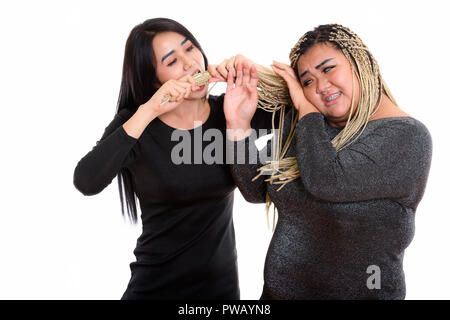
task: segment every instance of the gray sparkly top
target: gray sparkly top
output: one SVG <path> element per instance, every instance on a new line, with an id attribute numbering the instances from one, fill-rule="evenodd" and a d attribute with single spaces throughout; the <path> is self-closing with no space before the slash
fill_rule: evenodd
<path id="1" fill-rule="evenodd" d="M 301 177 L 276 192 L 280 185 L 268 184 L 263 176 L 252 182 L 257 173 L 256 169 L 262 166 L 259 158 L 262 153 L 270 155 L 271 143 L 260 151 L 254 162 L 247 156 L 244 164 L 235 164 L 231 166 L 233 176 L 241 193 L 248 202 L 265 203 L 267 191 L 278 211 L 278 221 L 266 256 L 262 299 L 404 299 L 406 292 L 403 265 L 404 252 L 413 239 L 415 211 L 424 193 L 431 162 L 432 146 L 431 137 L 426 127 L 419 121 L 409 117 L 386 118 L 370 121 L 360 137 L 338 153 L 330 142 L 342 129 L 330 126 L 321 113 L 309 113 L 296 123 L 295 137 L 285 157 L 296 157 Z M 234 144 L 235 148 L 243 147 L 252 154 L 256 134 Z M 283 137 L 288 137 L 290 113 L 286 114 Z"/>

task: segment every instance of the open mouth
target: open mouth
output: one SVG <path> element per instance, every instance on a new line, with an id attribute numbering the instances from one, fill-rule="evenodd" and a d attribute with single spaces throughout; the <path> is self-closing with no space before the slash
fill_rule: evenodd
<path id="1" fill-rule="evenodd" d="M 337 92 L 337 93 L 330 95 L 323 100 L 327 103 L 325 104 L 327 104 L 331 103 L 338 99 L 342 94 L 342 92 Z"/>

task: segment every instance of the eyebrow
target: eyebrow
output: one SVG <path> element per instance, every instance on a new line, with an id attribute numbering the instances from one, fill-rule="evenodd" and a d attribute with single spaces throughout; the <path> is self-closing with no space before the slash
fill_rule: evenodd
<path id="1" fill-rule="evenodd" d="M 171 51 L 162 57 L 161 62 L 162 62 L 172 54 L 176 51 L 172 50 Z"/>
<path id="2" fill-rule="evenodd" d="M 328 62 L 334 59 L 335 58 L 331 58 L 327 59 L 322 62 L 316 66 L 315 65 L 315 69 L 318 69 Z M 309 72 L 308 70 L 304 71 L 300 76 L 300 78 L 301 78 Z"/>
<path id="3" fill-rule="evenodd" d="M 161 62 L 162 62 L 172 54 L 176 51 L 172 50 L 171 51 L 162 57 Z M 184 45 L 189 39 L 186 37 L 180 44 L 180 45 Z"/>

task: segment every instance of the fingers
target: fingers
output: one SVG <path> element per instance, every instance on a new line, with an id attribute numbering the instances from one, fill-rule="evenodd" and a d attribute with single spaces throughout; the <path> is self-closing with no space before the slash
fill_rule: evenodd
<path id="1" fill-rule="evenodd" d="M 282 74 L 282 70 L 278 67 L 273 64 L 272 63 L 271 67 L 275 74 L 282 77 L 281 72 Z"/>
<path id="2" fill-rule="evenodd" d="M 271 65 L 273 70 L 278 74 L 281 76 L 280 72 L 281 73 L 283 73 L 287 76 L 291 76 L 290 77 L 296 78 L 296 76 L 295 72 L 292 67 L 288 65 L 274 60 L 272 65 Z"/>
<path id="3" fill-rule="evenodd" d="M 186 88 L 180 87 L 175 87 L 173 88 L 177 95 L 173 95 L 171 94 L 173 98 L 176 102 L 180 102 L 180 101 L 184 100 L 184 96 Z"/>
<path id="4" fill-rule="evenodd" d="M 235 58 L 234 56 L 230 58 L 227 63 L 226 66 L 227 71 L 232 73 L 233 78 L 237 77 L 236 76 L 235 61 L 236 56 Z"/>
<path id="5" fill-rule="evenodd" d="M 275 65 L 271 65 L 272 69 L 276 75 L 280 76 L 281 77 L 288 83 L 292 80 L 292 77 L 283 69 Z"/>
<path id="6" fill-rule="evenodd" d="M 303 104 L 305 100 L 302 87 L 293 68 L 288 65 L 274 61 L 272 65 L 272 68 L 275 73 L 283 78 L 287 84 L 290 93 L 291 99 L 295 107 L 295 108 L 299 109 L 299 106 Z"/>
<path id="7" fill-rule="evenodd" d="M 258 97 L 257 85 L 258 81 L 258 74 L 255 66 L 253 65 L 252 65 L 249 71 L 250 77 L 250 79 L 248 83 L 246 83 L 246 88 L 250 95 L 249 98 L 249 100 L 253 102 L 256 101 L 257 101 Z"/>
<path id="8" fill-rule="evenodd" d="M 166 90 L 166 94 L 169 94 L 171 96 L 170 101 L 173 102 L 180 102 L 184 100 L 185 98 L 189 97 L 192 91 L 193 82 L 195 86 L 195 83 L 193 79 L 189 74 L 189 76 L 185 76 L 183 77 L 179 80 L 170 80 L 164 85 L 168 88 Z"/>
<path id="9" fill-rule="evenodd" d="M 256 88 L 258 83 L 258 74 L 255 65 L 252 65 L 250 69 L 250 86 Z"/>
<path id="10" fill-rule="evenodd" d="M 196 85 L 195 84 L 195 82 L 192 76 L 190 75 L 186 75 L 182 77 L 177 81 L 186 82 L 192 84 Z"/>
<path id="11" fill-rule="evenodd" d="M 233 89 L 234 85 L 233 81 L 233 77 L 231 73 L 228 73 L 227 81 L 227 85 L 226 92 L 227 93 Z"/>
<path id="12" fill-rule="evenodd" d="M 250 72 L 249 67 L 247 62 L 244 62 L 243 65 L 243 73 L 242 82 L 246 85 L 250 83 Z"/>
<path id="13" fill-rule="evenodd" d="M 290 69 L 291 69 L 290 65 L 273 60 L 272 66 L 273 65 L 277 67 L 277 68 L 285 70 Z"/>
<path id="14" fill-rule="evenodd" d="M 194 86 L 190 86 L 190 87 L 185 88 L 185 93 L 183 97 L 185 99 L 189 97 L 193 89 L 194 90 L 195 90 Z"/>
<path id="15" fill-rule="evenodd" d="M 170 95 L 170 102 L 178 102 L 180 97 L 181 91 L 179 88 L 173 87 L 168 90 L 168 94 Z"/>
<path id="16" fill-rule="evenodd" d="M 199 88 L 196 83 L 192 75 L 186 75 L 182 77 L 176 82 L 176 83 L 184 87 L 185 88 L 189 88 L 189 91 L 193 90 L 197 90 Z"/>
<path id="17" fill-rule="evenodd" d="M 246 62 L 242 63 L 238 63 L 236 73 L 236 78 L 235 85 L 236 87 L 243 86 L 248 86 L 251 88 L 255 88 L 257 87 L 258 79 L 258 74 L 255 66 L 253 64 L 250 69 L 248 65 L 248 64 L 249 63 Z"/>
<path id="18" fill-rule="evenodd" d="M 289 66 L 286 64 L 282 63 L 275 60 L 273 60 L 273 65 L 277 66 L 278 67 Z"/>
<path id="19" fill-rule="evenodd" d="M 239 62 L 242 63 L 247 62 L 250 68 L 253 64 L 254 66 L 254 63 L 246 57 L 240 54 L 237 54 L 235 57 L 235 64 L 236 66 Z"/>
<path id="20" fill-rule="evenodd" d="M 242 64 L 240 63 L 238 63 L 237 67 L 236 76 L 236 80 L 235 85 L 237 86 L 241 86 L 243 81 L 243 71 Z"/>
<path id="21" fill-rule="evenodd" d="M 220 75 L 225 79 L 227 79 L 228 74 L 228 70 L 226 68 L 228 61 L 227 59 L 222 62 L 222 63 L 217 66 L 217 70 Z"/>
<path id="22" fill-rule="evenodd" d="M 208 71 L 211 75 L 211 77 L 208 82 L 208 83 L 217 82 L 226 82 L 226 78 L 225 78 L 217 71 L 218 65 L 208 65 Z"/>
<path id="23" fill-rule="evenodd" d="M 189 82 L 185 82 L 177 83 L 179 85 L 178 89 L 179 87 L 180 94 L 177 100 L 177 101 L 181 101 L 189 97 L 192 91 L 193 90 L 194 90 L 198 87 L 195 82 L 193 78 L 189 74 L 188 78 Z"/>
<path id="24" fill-rule="evenodd" d="M 247 63 L 248 66 L 254 65 L 253 62 L 248 59 L 244 56 L 239 54 L 232 57 L 223 61 L 223 62 L 218 65 L 209 65 L 208 70 L 212 77 L 209 81 L 209 83 L 223 81 L 227 81 L 228 77 L 228 73 L 232 74 L 233 78 L 237 78 L 237 67 L 240 62 L 243 66 L 243 63 Z"/>
<path id="25" fill-rule="evenodd" d="M 288 67 L 289 69 L 283 66 L 279 67 L 275 65 L 272 65 L 272 69 L 274 73 L 283 78 L 287 85 L 290 90 L 295 88 L 300 87 L 300 83 L 292 68 Z"/>

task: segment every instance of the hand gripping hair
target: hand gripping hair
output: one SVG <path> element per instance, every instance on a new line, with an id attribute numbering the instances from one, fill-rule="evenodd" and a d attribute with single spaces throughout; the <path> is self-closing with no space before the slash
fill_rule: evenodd
<path id="1" fill-rule="evenodd" d="M 211 77 L 210 73 L 207 71 L 206 71 L 195 74 L 193 77 L 195 84 L 200 87 L 201 86 L 208 84 L 208 81 Z M 160 105 L 162 105 L 161 106 L 165 104 L 171 99 L 171 95 L 165 95 Z M 209 93 L 209 92 L 212 88 L 208 91 L 208 95 Z"/>

